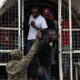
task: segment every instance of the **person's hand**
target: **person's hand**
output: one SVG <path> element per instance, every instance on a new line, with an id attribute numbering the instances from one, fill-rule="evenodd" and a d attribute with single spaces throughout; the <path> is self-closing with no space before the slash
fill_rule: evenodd
<path id="1" fill-rule="evenodd" d="M 42 33 L 39 31 L 41 30 L 39 30 L 36 35 L 36 39 L 38 40 L 42 37 Z"/>
<path id="2" fill-rule="evenodd" d="M 43 72 L 41 67 L 39 67 L 37 71 L 37 72 L 39 76 L 43 76 Z"/>
<path id="3" fill-rule="evenodd" d="M 32 21 L 31 24 L 31 26 L 35 26 L 35 21 Z"/>

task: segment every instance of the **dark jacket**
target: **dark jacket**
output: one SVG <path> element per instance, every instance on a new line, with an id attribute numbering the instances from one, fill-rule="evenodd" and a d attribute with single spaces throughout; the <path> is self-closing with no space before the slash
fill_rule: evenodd
<path id="1" fill-rule="evenodd" d="M 46 20 L 48 27 L 48 29 L 56 29 L 55 26 L 55 22 L 54 24 L 53 20 L 47 19 Z"/>
<path id="2" fill-rule="evenodd" d="M 44 40 L 40 41 L 37 51 L 37 53 L 35 57 L 33 59 L 33 65 L 37 66 L 36 67 L 40 66 L 44 66 L 45 68 L 49 68 L 49 67 L 51 64 L 51 46 L 50 48 L 49 43 L 47 39 L 42 39 Z"/>

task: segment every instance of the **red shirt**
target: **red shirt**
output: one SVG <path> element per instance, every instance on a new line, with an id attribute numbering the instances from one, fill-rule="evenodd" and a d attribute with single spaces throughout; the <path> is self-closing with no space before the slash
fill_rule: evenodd
<path id="1" fill-rule="evenodd" d="M 9 47 L 11 47 L 12 43 L 11 36 L 11 30 L 5 30 L 1 29 L 0 36 L 0 44 L 3 44 Z M 2 26 L 1 25 L 1 27 L 2 27 Z"/>
<path id="2" fill-rule="evenodd" d="M 62 45 L 70 45 L 70 35 L 69 30 L 67 31 L 62 31 Z M 69 20 L 64 20 L 62 23 L 62 29 L 69 29 Z M 73 26 L 72 27 L 73 29 Z"/>

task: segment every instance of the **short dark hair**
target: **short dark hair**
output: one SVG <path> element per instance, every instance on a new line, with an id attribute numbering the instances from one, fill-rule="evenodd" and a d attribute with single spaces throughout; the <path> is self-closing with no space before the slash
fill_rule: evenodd
<path id="1" fill-rule="evenodd" d="M 56 29 L 54 29 L 50 28 L 52 29 L 47 29 L 46 32 L 47 35 L 49 32 L 55 31 L 57 33 Z"/>
<path id="2" fill-rule="evenodd" d="M 31 11 L 34 9 L 37 9 L 39 12 L 39 8 L 37 7 L 33 7 L 32 6 Z"/>

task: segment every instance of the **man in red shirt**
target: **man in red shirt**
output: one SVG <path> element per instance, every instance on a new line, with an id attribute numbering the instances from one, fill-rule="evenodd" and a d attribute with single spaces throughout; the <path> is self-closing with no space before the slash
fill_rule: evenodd
<path id="1" fill-rule="evenodd" d="M 62 29 L 65 31 L 62 31 L 62 50 L 65 52 L 66 51 L 70 51 L 70 35 L 69 28 L 70 30 L 69 23 L 69 19 L 65 19 L 62 23 Z M 70 63 L 70 54 L 69 53 L 64 53 L 63 58 L 63 65 L 64 71 L 63 69 L 64 75 L 63 73 L 64 77 L 69 77 Z"/>

